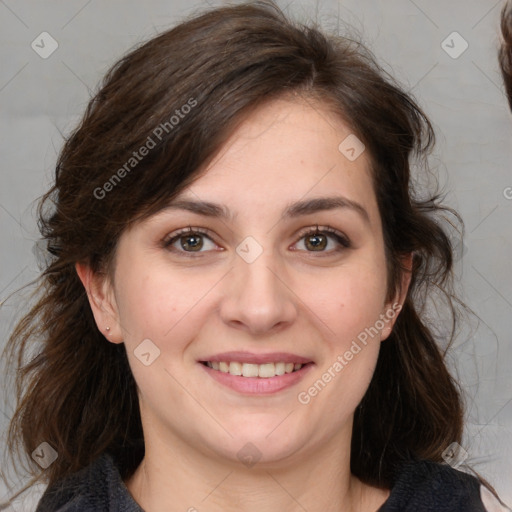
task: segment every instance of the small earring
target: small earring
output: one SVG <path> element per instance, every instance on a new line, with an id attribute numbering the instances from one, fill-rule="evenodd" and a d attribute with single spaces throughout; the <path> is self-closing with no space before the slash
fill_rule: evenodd
<path id="1" fill-rule="evenodd" d="M 107 332 L 110 331 L 110 327 L 106 327 L 106 330 Z"/>

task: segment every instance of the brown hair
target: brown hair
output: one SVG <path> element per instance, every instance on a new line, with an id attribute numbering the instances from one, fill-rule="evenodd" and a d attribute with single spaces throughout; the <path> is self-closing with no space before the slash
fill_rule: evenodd
<path id="1" fill-rule="evenodd" d="M 512 2 L 509 0 L 504 5 L 501 12 L 501 23 L 502 43 L 498 53 L 499 62 L 507 96 L 510 109 L 512 110 Z"/>
<path id="2" fill-rule="evenodd" d="M 84 289 L 75 271 L 75 262 L 88 262 L 95 272 L 111 272 L 117 240 L 127 226 L 154 213 L 195 180 L 243 119 L 262 103 L 293 92 L 308 100 L 323 102 L 342 117 L 365 145 L 371 158 L 374 186 L 382 222 L 388 269 L 388 300 L 393 297 L 402 276 L 401 256 L 413 252 L 412 282 L 391 336 L 382 345 L 374 377 L 355 414 L 350 470 L 365 483 L 389 488 L 395 467 L 412 456 L 442 462 L 442 453 L 453 441 L 462 442 L 463 410 L 458 386 L 446 368 L 443 354 L 425 320 L 425 302 L 431 290 L 443 290 L 455 323 L 454 300 L 449 290 L 452 277 L 452 250 L 450 239 L 434 214 L 457 213 L 441 205 L 439 193 L 421 198 L 413 188 L 410 159 L 424 160 L 434 143 L 433 128 L 421 109 L 376 62 L 370 52 L 353 39 L 323 33 L 316 28 L 292 22 L 272 2 L 254 2 L 207 11 L 161 34 L 125 55 L 107 74 L 98 93 L 91 100 L 79 126 L 66 141 L 57 162 L 54 186 L 42 198 L 39 209 L 40 229 L 52 257 L 40 278 L 38 302 L 16 327 L 9 341 L 10 357 L 16 357 L 18 405 L 8 432 L 12 446 L 21 444 L 28 455 L 44 440 L 56 449 L 59 458 L 44 472 L 49 484 L 83 467 L 107 450 L 120 460 L 123 479 L 133 474 L 144 453 L 135 449 L 143 436 L 135 381 L 129 368 L 124 345 L 109 344 L 97 328 Z M 37 339 L 43 346 L 32 360 L 26 361 L 26 353 Z M 149 139 L 155 144 L 141 160 L 130 160 L 142 146 L 150 146 Z"/>

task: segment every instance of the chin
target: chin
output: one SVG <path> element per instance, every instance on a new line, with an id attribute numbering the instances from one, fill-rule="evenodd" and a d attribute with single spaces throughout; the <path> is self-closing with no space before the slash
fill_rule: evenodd
<path id="1" fill-rule="evenodd" d="M 216 453 L 218 457 L 222 457 L 234 463 L 238 466 L 240 463 L 250 468 L 256 464 L 260 467 L 268 464 L 268 467 L 287 460 L 298 452 L 303 449 L 306 442 L 306 438 L 290 436 L 289 428 L 275 429 L 279 422 L 275 422 L 270 430 L 266 425 L 260 429 L 253 427 L 247 431 L 236 429 L 232 430 L 233 438 L 225 439 L 222 445 L 215 444 L 215 440 L 205 441 L 212 451 Z M 280 422 L 284 418 L 280 418 Z"/>

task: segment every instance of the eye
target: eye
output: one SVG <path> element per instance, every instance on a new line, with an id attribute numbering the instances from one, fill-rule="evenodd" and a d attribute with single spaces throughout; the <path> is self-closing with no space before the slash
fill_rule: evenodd
<path id="1" fill-rule="evenodd" d="M 307 230 L 299 235 L 301 240 L 304 240 L 304 245 L 306 248 L 307 252 L 319 252 L 331 254 L 331 253 L 338 252 L 351 247 L 351 244 L 349 240 L 346 236 L 329 226 L 323 227 L 320 229 L 317 224 L 315 229 L 308 228 Z M 334 249 L 326 251 L 324 249 L 328 246 L 329 239 L 334 240 Z"/>
<path id="2" fill-rule="evenodd" d="M 320 228 L 318 225 L 314 228 L 308 228 L 300 234 L 300 240 L 304 240 L 304 247 L 306 247 L 306 252 L 315 252 L 331 254 L 338 252 L 351 247 L 351 243 L 346 236 L 329 226 Z M 193 254 L 196 253 L 201 254 L 203 248 L 209 249 L 207 244 L 204 243 L 205 239 L 211 243 L 210 250 L 215 250 L 216 245 L 213 241 L 209 230 L 201 228 L 193 228 L 190 226 L 172 234 L 163 241 L 163 247 L 175 252 L 191 257 L 198 257 Z M 334 241 L 334 247 L 330 250 L 325 250 L 329 244 L 329 240 Z"/>
<path id="3" fill-rule="evenodd" d="M 163 246 L 175 252 L 188 253 L 201 252 L 201 250 L 204 246 L 204 239 L 208 239 L 214 245 L 208 231 L 201 228 L 192 228 L 190 226 L 172 234 L 163 242 Z M 179 248 L 173 247 L 175 244 L 179 244 Z M 191 255 L 189 256 L 193 257 L 195 256 Z"/>

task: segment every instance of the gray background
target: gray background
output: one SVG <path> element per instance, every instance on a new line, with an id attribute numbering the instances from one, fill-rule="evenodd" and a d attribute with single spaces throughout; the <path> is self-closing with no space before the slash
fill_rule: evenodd
<path id="1" fill-rule="evenodd" d="M 511 168 L 512 119 L 504 96 L 496 56 L 499 39 L 499 14 L 503 2 L 490 0 L 370 0 L 312 1 L 278 2 L 300 18 L 318 18 L 327 30 L 346 23 L 363 33 L 364 40 L 388 70 L 414 95 L 434 124 L 439 139 L 431 163 L 437 169 L 449 203 L 461 213 L 466 225 L 466 238 L 457 263 L 458 287 L 463 300 L 478 314 L 479 320 L 473 317 L 457 339 L 449 359 L 466 392 L 468 422 L 463 447 L 469 453 L 466 461 L 491 482 L 510 507 L 512 500 L 512 384 L 510 365 L 512 360 L 512 281 L 511 254 L 512 173 Z M 63 134 L 68 134 L 82 114 L 91 92 L 111 64 L 133 45 L 178 22 L 184 15 L 209 4 L 201 2 L 151 0 L 147 2 L 111 0 L 67 1 L 0 1 L 0 151 L 2 156 L 0 198 L 0 303 L 0 345 L 4 342 L 28 297 L 27 289 L 10 298 L 10 294 L 36 277 L 38 268 L 32 247 L 38 236 L 34 218 L 34 201 L 48 188 Z M 44 31 L 50 33 L 60 46 L 52 55 L 43 60 L 30 45 Z M 455 59 L 443 49 L 442 42 L 456 30 L 469 45 L 466 51 Z M 22 486 L 23 480 L 0 476 L 0 503 Z M 12 410 L 12 394 L 6 392 L 6 404 L 0 403 L 0 428 L 3 436 Z M 445 42 L 459 52 L 463 42 L 452 36 Z M 17 503 L 11 510 L 33 510 L 33 505 Z"/>

